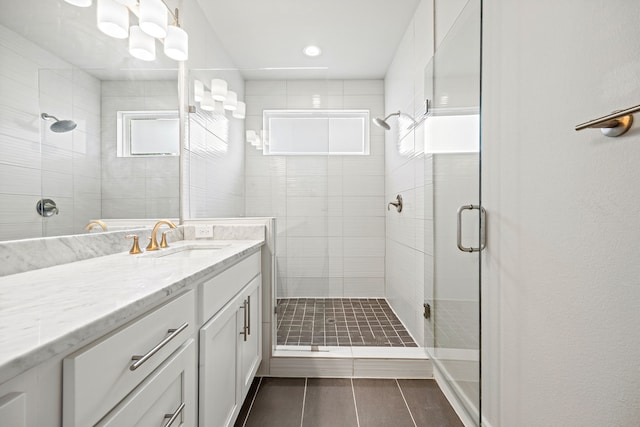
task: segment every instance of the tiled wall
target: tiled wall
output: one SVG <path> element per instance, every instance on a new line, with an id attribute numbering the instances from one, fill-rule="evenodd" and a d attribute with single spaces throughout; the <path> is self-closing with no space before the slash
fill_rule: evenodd
<path id="1" fill-rule="evenodd" d="M 424 299 L 432 292 L 433 260 L 433 204 L 432 156 L 423 155 L 424 131 L 422 125 L 408 133 L 398 131 L 399 120 L 390 119 L 392 129 L 386 133 L 385 148 L 386 159 L 385 176 L 386 200 L 393 200 L 397 194 L 402 194 L 405 205 L 403 212 L 399 213 L 393 210 L 386 213 L 386 290 L 390 304 L 416 340 L 420 346 L 431 340 L 430 325 L 425 324 L 422 316 Z M 385 79 L 385 110 L 387 114 L 398 110 L 418 118 L 424 111 L 424 70 L 433 53 L 433 0 L 424 0 L 420 4 L 401 42 Z M 400 140 L 400 134 L 407 135 Z"/>
<path id="2" fill-rule="evenodd" d="M 100 81 L 65 62 L 6 28 L 0 26 L 0 144 L 0 240 L 68 234 L 81 231 L 87 220 L 100 215 Z M 79 126 L 72 132 L 56 135 L 48 129 L 51 122 L 46 123 L 38 117 L 42 111 L 62 119 L 73 119 Z M 55 199 L 61 213 L 45 220 L 36 213 L 35 204 L 42 197 Z"/>
<path id="3" fill-rule="evenodd" d="M 385 199 L 384 194 L 384 136 L 382 129 L 371 127 L 371 152 L 370 156 L 265 156 L 247 143 L 246 148 L 246 216 L 273 216 L 277 218 L 277 263 L 278 297 L 371 297 L 384 296 Z M 314 108 L 328 109 L 368 109 L 372 117 L 383 115 L 384 89 L 382 80 L 298 80 L 294 81 L 246 81 L 247 114 L 246 129 L 262 130 L 262 110 L 267 109 L 310 109 Z"/>
<path id="4" fill-rule="evenodd" d="M 179 157 L 117 157 L 117 111 L 126 111 L 178 110 L 177 80 L 128 81 L 102 81 L 102 218 L 155 218 L 166 217 L 175 218 L 179 216 Z"/>

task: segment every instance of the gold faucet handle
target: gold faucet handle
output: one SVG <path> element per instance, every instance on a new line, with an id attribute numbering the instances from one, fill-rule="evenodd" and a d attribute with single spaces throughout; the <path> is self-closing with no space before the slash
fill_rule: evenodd
<path id="1" fill-rule="evenodd" d="M 131 250 L 128 252 L 131 254 L 138 254 L 142 252 L 139 246 L 139 240 L 138 235 L 127 235 L 124 237 L 128 239 L 131 238 L 133 239 L 133 244 Z"/>
<path id="2" fill-rule="evenodd" d="M 160 246 L 160 248 L 168 248 L 169 246 L 167 240 L 167 234 L 172 232 L 169 230 L 164 232 L 163 231 Z"/>

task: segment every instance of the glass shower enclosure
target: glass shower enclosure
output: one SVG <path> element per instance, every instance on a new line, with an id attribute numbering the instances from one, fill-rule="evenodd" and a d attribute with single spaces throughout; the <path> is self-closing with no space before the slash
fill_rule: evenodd
<path id="1" fill-rule="evenodd" d="M 484 210 L 481 206 L 480 193 L 480 175 L 481 155 L 480 134 L 481 0 L 471 0 L 466 4 L 425 70 L 425 96 L 430 100 L 429 115 L 425 123 L 425 171 L 431 171 L 425 190 L 425 210 L 432 221 L 426 223 L 425 242 L 425 339 L 427 350 L 433 362 L 435 376 L 445 393 L 458 407 L 458 413 L 469 423 L 481 426 L 480 334 L 480 258 L 484 243 Z"/>

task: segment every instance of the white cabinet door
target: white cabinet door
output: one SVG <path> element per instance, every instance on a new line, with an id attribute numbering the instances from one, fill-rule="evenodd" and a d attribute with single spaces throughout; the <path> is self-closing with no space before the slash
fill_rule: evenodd
<path id="1" fill-rule="evenodd" d="M 195 427 L 195 398 L 194 394 L 195 368 L 194 363 L 195 343 L 192 339 L 171 356 L 103 419 L 95 426 L 100 427 L 155 427 L 167 425 L 171 419 L 169 415 L 175 415 L 172 427 Z"/>
<path id="2" fill-rule="evenodd" d="M 11 393 L 0 398 L 0 427 L 27 427 L 26 408 L 26 393 Z"/>
<path id="3" fill-rule="evenodd" d="M 228 427 L 232 426 L 242 403 L 240 382 L 238 373 L 239 351 L 238 340 L 242 338 L 240 334 L 243 330 L 244 322 L 243 301 L 241 294 L 224 307 L 221 311 L 202 327 L 200 333 L 199 405 L 200 427 Z"/>
<path id="4" fill-rule="evenodd" d="M 239 342 L 241 359 L 240 366 L 241 396 L 243 401 L 247 393 L 262 359 L 262 343 L 261 339 L 262 331 L 262 326 L 261 275 L 258 276 L 252 280 L 242 293 L 242 300 L 247 302 L 247 331 L 246 342 L 242 335 Z"/>

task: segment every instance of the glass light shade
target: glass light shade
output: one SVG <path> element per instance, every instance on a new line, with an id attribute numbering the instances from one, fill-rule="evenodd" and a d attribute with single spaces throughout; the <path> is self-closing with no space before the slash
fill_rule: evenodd
<path id="1" fill-rule="evenodd" d="M 153 61 L 156 57 L 156 52 L 155 50 L 156 46 L 155 39 L 143 32 L 139 26 L 133 26 L 130 28 L 129 49 L 130 54 L 136 58 L 146 61 Z"/>
<path id="2" fill-rule="evenodd" d="M 232 116 L 235 118 L 241 119 L 245 119 L 246 115 L 246 104 L 243 102 L 238 102 L 237 105 L 236 110 L 233 111 Z"/>
<path id="3" fill-rule="evenodd" d="M 186 61 L 188 58 L 188 35 L 182 28 L 172 25 L 167 28 L 167 33 L 164 42 L 164 52 L 167 57 L 177 61 Z"/>
<path id="4" fill-rule="evenodd" d="M 88 7 L 92 5 L 92 0 L 64 0 L 68 3 L 75 6 L 80 7 Z"/>
<path id="5" fill-rule="evenodd" d="M 215 103 L 212 97 L 211 98 L 211 93 L 207 91 L 204 91 L 202 100 L 201 101 L 200 106 L 202 110 L 207 111 L 214 111 L 215 109 Z"/>
<path id="6" fill-rule="evenodd" d="M 225 110 L 232 111 L 236 110 L 237 106 L 237 93 L 236 93 L 232 91 L 228 91 L 225 100 L 223 101 L 223 105 Z"/>
<path id="7" fill-rule="evenodd" d="M 224 102 L 226 98 L 228 91 L 228 85 L 226 81 L 221 79 L 212 79 L 211 86 L 212 96 L 214 100 Z"/>
<path id="8" fill-rule="evenodd" d="M 127 8 L 121 4 L 113 0 L 97 0 L 97 26 L 102 32 L 114 38 L 123 39 L 127 38 L 129 34 L 129 12 Z"/>
<path id="9" fill-rule="evenodd" d="M 198 80 L 194 80 L 194 101 L 197 102 L 201 102 L 203 98 L 204 90 L 204 86 L 202 82 Z"/>
<path id="10" fill-rule="evenodd" d="M 156 38 L 165 38 L 167 34 L 167 10 L 162 0 L 140 0 L 139 17 L 139 27 L 147 34 Z"/>
<path id="11" fill-rule="evenodd" d="M 251 130 L 247 130 L 246 133 L 246 141 L 249 143 L 254 144 L 257 138 L 257 135 L 255 131 Z"/>

